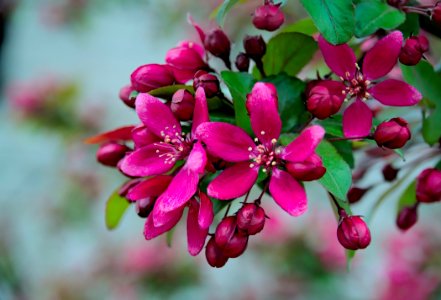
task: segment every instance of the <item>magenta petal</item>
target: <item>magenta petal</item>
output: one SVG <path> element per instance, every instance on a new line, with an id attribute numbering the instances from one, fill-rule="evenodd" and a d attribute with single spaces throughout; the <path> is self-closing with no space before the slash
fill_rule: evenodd
<path id="1" fill-rule="evenodd" d="M 154 133 L 157 137 L 163 137 L 165 133 L 173 137 L 177 132 L 180 136 L 181 132 L 181 127 L 179 122 L 174 116 L 170 108 L 168 107 L 158 99 L 146 93 L 142 93 L 137 96 L 136 103 L 136 111 L 140 119 L 150 131 Z"/>
<path id="2" fill-rule="evenodd" d="M 298 137 L 294 140 L 286 147 L 282 151 L 280 157 L 285 160 L 292 162 L 302 162 L 312 155 L 316 148 L 323 138 L 325 134 L 325 130 L 321 126 L 313 125 L 302 131 Z"/>
<path id="3" fill-rule="evenodd" d="M 194 27 L 198 34 L 202 43 L 204 43 L 205 39 L 205 33 L 199 24 L 196 23 L 193 18 L 189 13 L 187 16 L 187 18 L 188 22 Z"/>
<path id="4" fill-rule="evenodd" d="M 337 75 L 346 78 L 353 78 L 356 68 L 356 57 L 353 51 L 347 44 L 343 44 L 335 46 L 329 43 L 320 35 L 318 41 L 319 46 L 326 63 L 333 72 Z"/>
<path id="5" fill-rule="evenodd" d="M 251 148 L 254 149 L 255 145 L 253 141 L 244 130 L 236 126 L 227 123 L 217 122 L 207 122 L 198 126 L 196 134 L 207 146 L 208 152 L 215 156 L 230 162 L 237 162 L 249 160 L 250 151 L 247 149 Z"/>
<path id="6" fill-rule="evenodd" d="M 274 169 L 271 176 L 269 188 L 271 194 L 277 204 L 288 213 L 293 216 L 298 216 L 304 213 L 307 209 L 307 198 L 306 193 L 302 185 L 298 182 L 288 173 L 284 171 L 278 169 Z"/>
<path id="7" fill-rule="evenodd" d="M 154 134 L 144 125 L 139 125 L 132 130 L 131 134 L 136 148 L 138 148 L 152 144 L 161 140 Z"/>
<path id="8" fill-rule="evenodd" d="M 127 155 L 121 161 L 119 166 L 122 171 L 126 174 L 130 176 L 147 176 L 158 175 L 167 172 L 173 168 L 174 164 L 169 164 L 165 163 L 164 157 L 160 157 L 161 153 L 157 153 L 158 148 L 153 144 L 138 149 Z"/>
<path id="9" fill-rule="evenodd" d="M 204 59 L 205 51 L 204 47 L 201 45 L 192 41 L 184 40 L 186 41 L 182 41 L 176 46 L 180 47 L 191 48 L 195 50 L 200 56 L 203 60 Z"/>
<path id="10" fill-rule="evenodd" d="M 148 240 L 152 239 L 168 231 L 174 227 L 179 221 L 181 218 L 183 213 L 184 207 L 177 209 L 168 213 L 167 214 L 162 221 L 165 221 L 162 226 L 155 226 L 154 222 L 153 221 L 153 212 L 149 215 L 145 224 L 144 233 L 145 238 Z"/>
<path id="11" fill-rule="evenodd" d="M 141 182 L 131 189 L 130 190 L 126 197 L 130 200 L 134 201 L 142 199 L 149 197 L 157 197 L 161 195 L 165 190 L 169 184 L 173 177 L 164 175 L 160 175 L 148 179 Z"/>
<path id="12" fill-rule="evenodd" d="M 250 167 L 250 162 L 241 162 L 243 163 L 238 163 L 226 169 L 209 184 L 207 190 L 209 196 L 217 199 L 224 200 L 228 200 L 236 198 L 245 195 L 252 187 L 256 181 L 258 176 L 259 167 Z"/>
<path id="13" fill-rule="evenodd" d="M 345 109 L 343 116 L 343 132 L 345 137 L 350 138 L 362 138 L 368 136 L 370 132 L 372 125 L 372 120 L 373 116 L 372 112 L 368 106 L 361 100 L 357 100 Z"/>
<path id="14" fill-rule="evenodd" d="M 198 217 L 198 223 L 201 228 L 205 228 L 208 229 L 211 225 L 213 221 L 214 217 L 213 205 L 211 201 L 208 196 L 204 193 L 201 192 L 199 195 L 200 201 L 200 207 Z"/>
<path id="15" fill-rule="evenodd" d="M 374 98 L 380 102 L 385 105 L 394 106 L 411 106 L 417 104 L 422 98 L 422 96 L 418 90 L 412 86 L 402 81 L 393 79 L 388 79 L 375 85 L 368 91 L 372 96 Z"/>
<path id="16" fill-rule="evenodd" d="M 377 79 L 384 76 L 390 72 L 397 62 L 402 47 L 403 39 L 403 34 L 399 31 L 393 31 L 385 37 L 378 41 L 373 48 L 368 51 L 363 61 L 362 71 L 366 78 L 371 80 L 373 79 Z"/>
<path id="17" fill-rule="evenodd" d="M 195 97 L 195 105 L 193 115 L 192 131 L 192 135 L 193 139 L 197 139 L 197 137 L 196 130 L 199 125 L 205 122 L 209 122 L 209 118 L 208 107 L 205 93 L 204 88 L 200 87 L 196 90 Z"/>
<path id="18" fill-rule="evenodd" d="M 264 144 L 270 144 L 273 139 L 277 140 L 280 135 L 282 125 L 278 110 L 278 105 L 277 90 L 273 84 L 269 83 L 258 82 L 254 86 L 250 94 L 248 94 L 246 104 L 247 109 L 250 115 L 252 129 L 260 141 Z"/>
<path id="19" fill-rule="evenodd" d="M 190 255 L 195 256 L 200 253 L 205 243 L 206 238 L 208 234 L 209 228 L 200 228 L 198 221 L 198 216 L 200 209 L 200 205 L 196 200 L 192 199 L 190 202 L 189 212 L 187 218 L 187 235 L 188 251 Z"/>
<path id="20" fill-rule="evenodd" d="M 98 135 L 87 138 L 84 142 L 88 144 L 98 144 L 111 141 L 124 141 L 131 140 L 132 136 L 131 135 L 132 130 L 136 127 L 134 126 L 125 126 L 116 129 L 99 134 Z"/>

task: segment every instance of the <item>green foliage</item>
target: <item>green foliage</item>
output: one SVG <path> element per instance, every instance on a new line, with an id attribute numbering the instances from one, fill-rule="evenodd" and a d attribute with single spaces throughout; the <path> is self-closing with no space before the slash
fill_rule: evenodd
<path id="1" fill-rule="evenodd" d="M 172 86 L 167 86 L 158 88 L 150 91 L 148 93 L 153 96 L 165 99 L 171 99 L 174 93 L 180 89 L 185 89 L 191 92 L 192 93 L 194 93 L 194 90 L 192 86 L 180 85 L 170 85 Z"/>
<path id="2" fill-rule="evenodd" d="M 225 0 L 216 10 L 216 20 L 219 25 L 219 26 L 223 26 L 224 20 L 226 15 L 233 7 L 235 5 L 239 2 L 241 1 L 239 0 Z"/>
<path id="3" fill-rule="evenodd" d="M 120 222 L 125 212 L 130 205 L 126 198 L 119 196 L 118 189 L 112 194 L 107 201 L 106 205 L 105 214 L 105 220 L 106 226 L 110 231 L 116 228 Z"/>
<path id="4" fill-rule="evenodd" d="M 318 30 L 313 21 L 311 18 L 304 18 L 292 24 L 288 25 L 283 28 L 282 32 L 296 32 L 311 36 L 316 33 L 318 32 Z"/>
<path id="5" fill-rule="evenodd" d="M 400 197 L 397 204 L 397 213 L 398 213 L 406 206 L 410 206 L 416 203 L 416 182 L 414 179 L 407 187 L 403 192 Z"/>

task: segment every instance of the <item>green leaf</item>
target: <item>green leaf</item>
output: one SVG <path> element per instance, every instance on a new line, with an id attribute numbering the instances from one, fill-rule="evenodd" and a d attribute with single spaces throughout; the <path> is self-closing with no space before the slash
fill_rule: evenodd
<path id="1" fill-rule="evenodd" d="M 265 78 L 264 81 L 272 83 L 276 86 L 278 94 L 278 107 L 283 126 L 281 131 L 286 132 L 292 130 L 299 122 L 306 113 L 306 109 L 302 98 L 302 94 L 305 88 L 305 83 L 297 78 L 289 76 L 283 73 L 282 74 Z"/>
<path id="2" fill-rule="evenodd" d="M 283 32 L 296 32 L 311 36 L 316 33 L 318 32 L 318 30 L 313 21 L 311 18 L 304 18 L 294 23 L 284 27 L 282 31 Z"/>
<path id="3" fill-rule="evenodd" d="M 404 23 L 400 25 L 399 29 L 403 34 L 406 39 L 412 35 L 418 35 L 419 31 L 419 15 L 414 13 L 409 13 L 405 15 L 406 19 Z"/>
<path id="4" fill-rule="evenodd" d="M 233 7 L 235 5 L 240 1 L 238 0 L 225 0 L 219 7 L 217 10 L 216 16 L 216 20 L 219 25 L 219 26 L 223 26 L 224 20 L 226 15 Z"/>
<path id="5" fill-rule="evenodd" d="M 167 86 L 155 89 L 148 92 L 150 95 L 161 98 L 166 99 L 171 99 L 174 93 L 180 89 L 186 89 L 192 93 L 194 93 L 194 90 L 192 86 L 180 85 L 170 85 L 172 86 Z"/>
<path id="6" fill-rule="evenodd" d="M 214 215 L 216 215 L 232 202 L 234 200 L 219 200 L 211 198 L 210 198 L 213 204 L 213 207 Z"/>
<path id="7" fill-rule="evenodd" d="M 346 200 L 346 196 L 352 183 L 352 177 L 351 170 L 348 164 L 341 156 L 330 142 L 323 140 L 317 148 L 316 153 L 322 158 L 323 164 L 327 171 L 323 177 L 319 181 L 325 188 L 337 198 L 339 205 L 345 209 L 349 207 L 349 204 Z"/>
<path id="8" fill-rule="evenodd" d="M 110 231 L 116 228 L 120 222 L 121 219 L 127 209 L 131 205 L 126 198 L 119 196 L 119 189 L 112 193 L 112 194 L 107 201 L 106 205 L 105 214 L 105 220 L 106 226 Z"/>
<path id="9" fill-rule="evenodd" d="M 342 122 L 342 116 L 340 115 L 335 115 L 331 117 L 324 120 L 320 120 L 318 123 L 325 129 L 326 133 L 326 134 L 331 135 L 337 137 L 343 137 Z"/>
<path id="10" fill-rule="evenodd" d="M 267 45 L 267 51 L 263 58 L 264 69 L 267 76 L 274 75 L 284 72 L 291 76 L 295 76 L 312 58 L 317 49 L 317 44 L 312 37 L 301 33 L 293 32 L 285 32 L 277 35 L 270 40 Z"/>
<path id="11" fill-rule="evenodd" d="M 351 169 L 355 166 L 354 162 L 354 158 L 352 146 L 352 141 L 342 140 L 340 141 L 336 141 L 332 142 L 332 144 L 336 149 L 343 159 L 347 162 Z"/>
<path id="12" fill-rule="evenodd" d="M 398 213 L 406 206 L 410 206 L 416 203 L 416 182 L 414 179 L 407 187 L 403 192 L 400 197 L 397 204 L 397 213 Z"/>
<path id="13" fill-rule="evenodd" d="M 345 43 L 350 40 L 353 35 L 355 26 L 354 21 L 354 8 L 351 0 L 300 0 L 303 6 L 311 17 L 320 32 L 326 40 L 333 44 L 340 44 Z"/>
<path id="14" fill-rule="evenodd" d="M 246 96 L 251 90 L 255 82 L 251 74 L 239 72 L 223 71 L 220 75 L 230 91 L 233 101 L 234 106 L 235 114 L 236 125 L 242 128 L 248 132 L 248 134 L 252 132 L 251 128 L 250 121 L 246 108 Z"/>
<path id="15" fill-rule="evenodd" d="M 405 14 L 395 8 L 390 6 L 383 2 L 379 0 L 367 0 L 369 1 L 364 1 L 357 5 L 355 11 L 355 18 L 356 22 L 355 29 L 355 35 L 358 37 L 364 37 L 372 34 L 381 29 L 389 30 L 397 27 L 405 21 Z"/>

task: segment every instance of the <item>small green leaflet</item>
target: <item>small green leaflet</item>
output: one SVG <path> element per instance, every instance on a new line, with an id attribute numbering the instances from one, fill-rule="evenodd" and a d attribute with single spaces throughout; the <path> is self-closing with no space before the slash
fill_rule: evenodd
<path id="1" fill-rule="evenodd" d="M 115 192 L 114 191 L 107 201 L 106 205 L 105 214 L 105 220 L 106 226 L 110 231 L 116 228 L 120 222 L 125 212 L 130 205 L 130 203 L 123 197 L 119 196 L 119 187 Z"/>

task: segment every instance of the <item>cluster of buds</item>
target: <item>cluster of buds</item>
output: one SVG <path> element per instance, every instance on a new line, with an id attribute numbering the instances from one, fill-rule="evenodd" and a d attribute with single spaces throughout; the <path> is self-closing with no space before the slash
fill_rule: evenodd
<path id="1" fill-rule="evenodd" d="M 340 243 L 344 248 L 351 250 L 355 250 L 364 249 L 370 244 L 371 240 L 371 236 L 370 231 L 367 225 L 360 216 L 348 216 L 346 212 L 342 209 L 339 210 L 340 220 L 338 226 L 337 232 L 337 236 Z"/>
<path id="2" fill-rule="evenodd" d="M 246 36 L 243 40 L 243 45 L 245 52 L 241 52 L 237 55 L 235 64 L 238 70 L 242 72 L 248 72 L 250 63 L 250 59 L 254 61 L 261 74 L 264 74 L 262 59 L 266 52 L 266 44 L 264 40 L 260 34 L 256 36 Z"/>
<path id="3" fill-rule="evenodd" d="M 406 40 L 404 45 L 401 50 L 400 56 L 399 57 L 399 61 L 403 64 L 410 66 L 416 65 L 423 57 L 424 53 L 429 50 L 429 43 L 428 39 L 424 36 L 420 35 L 421 36 L 413 36 L 407 39 Z"/>

